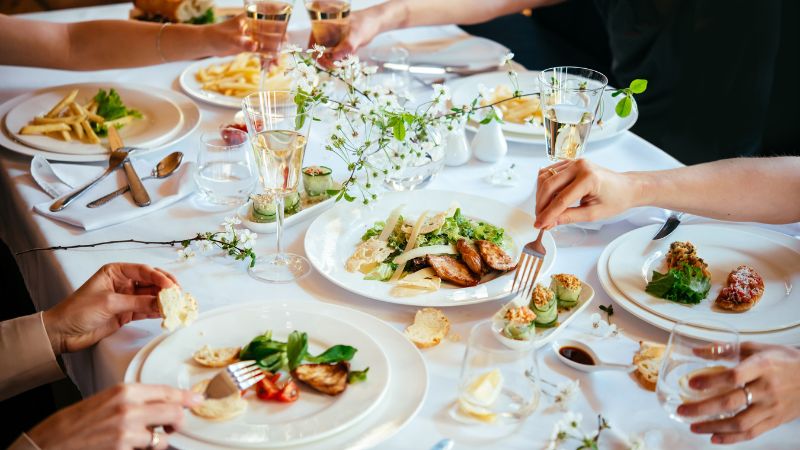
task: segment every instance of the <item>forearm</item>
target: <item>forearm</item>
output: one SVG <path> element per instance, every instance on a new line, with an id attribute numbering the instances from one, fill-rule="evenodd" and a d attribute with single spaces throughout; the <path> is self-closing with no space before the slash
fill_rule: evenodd
<path id="1" fill-rule="evenodd" d="M 655 206 L 723 220 L 771 223 L 790 223 L 800 221 L 800 157 L 777 157 L 773 158 L 743 158 L 724 160 L 677 169 L 649 172 L 633 172 L 629 174 L 640 193 L 633 206 Z"/>
<path id="2" fill-rule="evenodd" d="M 41 313 L 0 322 L 0 361 L 4 361 L 0 366 L 0 400 L 8 398 L 26 390 L 61 378 L 63 374 L 59 367 L 44 325 Z"/>

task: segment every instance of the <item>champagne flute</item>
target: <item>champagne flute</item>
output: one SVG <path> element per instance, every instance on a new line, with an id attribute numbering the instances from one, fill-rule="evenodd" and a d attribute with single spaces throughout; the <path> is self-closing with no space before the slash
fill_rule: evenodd
<path id="1" fill-rule="evenodd" d="M 351 5 L 349 0 L 306 0 L 305 5 L 311 20 L 311 34 L 314 42 L 329 49 L 336 47 L 349 33 L 350 27 L 349 18 Z"/>
<path id="2" fill-rule="evenodd" d="M 729 386 L 721 390 L 717 389 L 698 390 L 690 387 L 689 380 L 696 375 L 713 373 L 737 366 L 740 360 L 739 335 L 736 330 L 723 322 L 705 320 L 691 323 L 679 322 L 673 327 L 659 372 L 656 390 L 659 402 L 675 421 L 690 423 L 721 419 L 731 417 L 740 412 L 741 408 L 720 414 L 708 416 L 687 417 L 677 414 L 677 407 L 686 402 L 696 402 L 716 396 L 741 386 Z M 699 328 L 707 329 L 711 339 L 705 340 L 692 337 L 690 332 Z"/>
<path id="3" fill-rule="evenodd" d="M 269 0 L 244 0 L 244 4 L 246 16 L 245 31 L 257 45 L 256 51 L 259 55 L 261 62 L 260 86 L 263 91 L 270 67 L 277 61 L 283 43 L 293 8 L 293 1 Z"/>
<path id="4" fill-rule="evenodd" d="M 262 258 L 258 258 L 255 266 L 249 269 L 250 276 L 265 282 L 292 282 L 309 273 L 310 269 L 309 261 L 303 256 L 283 252 L 282 235 L 285 197 L 297 192 L 301 171 L 303 158 L 311 122 L 310 112 L 298 113 L 293 94 L 288 91 L 260 91 L 249 95 L 243 99 L 242 107 L 255 159 L 263 194 L 269 200 L 273 201 L 276 209 L 276 253 Z"/>
<path id="5" fill-rule="evenodd" d="M 547 157 L 553 162 L 565 160 L 573 160 L 581 158 L 593 124 L 596 119 L 608 81 L 606 76 L 594 70 L 577 67 L 566 66 L 550 68 L 539 73 L 539 80 Z M 577 245 L 587 236 L 585 230 L 576 226 L 567 225 L 556 228 L 553 233 L 560 246 L 565 247 Z"/>

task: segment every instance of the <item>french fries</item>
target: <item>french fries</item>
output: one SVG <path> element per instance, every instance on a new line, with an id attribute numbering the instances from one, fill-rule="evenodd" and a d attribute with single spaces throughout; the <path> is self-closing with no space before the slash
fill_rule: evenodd
<path id="1" fill-rule="evenodd" d="M 195 78 L 201 85 L 202 89 L 215 92 L 223 95 L 241 98 L 255 91 L 260 90 L 260 62 L 257 55 L 250 53 L 241 53 L 232 60 L 223 64 L 213 64 L 200 70 L 195 74 Z M 263 87 L 264 90 L 284 90 L 290 88 L 290 78 L 284 74 L 288 60 L 288 56 L 283 55 L 278 64 L 270 69 Z"/>
<path id="2" fill-rule="evenodd" d="M 500 103 L 496 106 L 502 113 L 502 117 L 504 121 L 513 123 L 522 124 L 533 121 L 542 124 L 542 113 L 540 101 L 539 97 L 522 97 Z M 513 97 L 513 92 L 507 85 L 499 85 L 495 88 L 491 97 L 482 101 L 481 104 L 483 106 Z"/>
<path id="3" fill-rule="evenodd" d="M 43 135 L 68 142 L 75 140 L 86 143 L 97 144 L 101 143 L 91 124 L 103 124 L 110 126 L 122 127 L 132 122 L 134 115 L 127 115 L 114 120 L 107 121 L 97 113 L 98 103 L 93 99 L 82 105 L 75 100 L 80 92 L 76 89 L 68 93 L 45 114 L 41 116 L 34 117 L 32 121 L 20 129 L 19 133 L 25 135 Z"/>

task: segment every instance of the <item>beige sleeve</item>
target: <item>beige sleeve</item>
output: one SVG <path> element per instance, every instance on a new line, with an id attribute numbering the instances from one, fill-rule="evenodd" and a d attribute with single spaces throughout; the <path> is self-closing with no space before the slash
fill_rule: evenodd
<path id="1" fill-rule="evenodd" d="M 37 444 L 33 442 L 27 434 L 23 433 L 17 440 L 13 442 L 7 450 L 42 450 Z"/>
<path id="2" fill-rule="evenodd" d="M 41 312 L 34 314 L 0 322 L 0 401 L 32 388 L 57 380 L 64 376 L 58 364 L 45 329 Z"/>

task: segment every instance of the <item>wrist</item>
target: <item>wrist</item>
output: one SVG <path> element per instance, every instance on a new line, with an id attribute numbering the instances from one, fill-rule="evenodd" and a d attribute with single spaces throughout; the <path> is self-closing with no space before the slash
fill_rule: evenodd
<path id="1" fill-rule="evenodd" d="M 375 6 L 375 8 L 379 9 L 378 19 L 379 27 L 379 34 L 391 30 L 406 28 L 410 25 L 409 6 L 406 1 L 388 1 Z"/>
<path id="2" fill-rule="evenodd" d="M 60 355 L 63 351 L 64 347 L 63 340 L 61 333 L 59 330 L 57 313 L 51 310 L 47 310 L 42 313 L 42 319 L 47 336 L 55 355 Z"/>
<path id="3" fill-rule="evenodd" d="M 651 173 L 647 172 L 628 172 L 623 174 L 626 178 L 629 191 L 633 193 L 629 207 L 631 208 L 652 205 L 655 200 L 655 196 L 657 189 L 655 185 L 656 179 L 653 178 Z"/>

